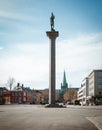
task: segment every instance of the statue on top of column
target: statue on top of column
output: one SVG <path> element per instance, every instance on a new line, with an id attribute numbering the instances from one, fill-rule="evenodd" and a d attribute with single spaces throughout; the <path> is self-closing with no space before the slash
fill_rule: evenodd
<path id="1" fill-rule="evenodd" d="M 53 13 L 51 13 L 50 22 L 51 27 L 51 31 L 55 31 L 54 27 L 54 23 L 55 15 L 54 17 Z"/>

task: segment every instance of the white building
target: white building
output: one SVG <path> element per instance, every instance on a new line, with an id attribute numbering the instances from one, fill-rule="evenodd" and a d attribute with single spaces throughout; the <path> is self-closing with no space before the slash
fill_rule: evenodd
<path id="1" fill-rule="evenodd" d="M 78 99 L 82 105 L 86 104 L 88 100 L 89 93 L 87 92 L 89 92 L 88 89 L 89 89 L 88 86 L 89 86 L 88 83 L 89 81 L 87 76 L 82 82 L 81 85 L 81 87 L 78 92 Z"/>
<path id="2" fill-rule="evenodd" d="M 89 75 L 89 97 L 100 98 L 102 98 L 102 70 L 93 70 Z"/>
<path id="3" fill-rule="evenodd" d="M 79 100 L 81 104 L 86 104 L 88 102 L 98 104 L 102 104 L 102 70 L 93 70 L 88 76 L 88 77 L 83 80 L 81 86 L 81 87 L 78 92 L 78 100 Z"/>

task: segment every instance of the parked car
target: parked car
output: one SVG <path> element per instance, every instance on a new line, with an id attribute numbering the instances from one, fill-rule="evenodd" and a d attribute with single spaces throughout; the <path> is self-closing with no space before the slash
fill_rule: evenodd
<path id="1" fill-rule="evenodd" d="M 79 100 L 75 100 L 74 105 L 81 105 Z"/>
<path id="2" fill-rule="evenodd" d="M 67 105 L 72 105 L 75 104 L 71 101 L 67 101 Z"/>

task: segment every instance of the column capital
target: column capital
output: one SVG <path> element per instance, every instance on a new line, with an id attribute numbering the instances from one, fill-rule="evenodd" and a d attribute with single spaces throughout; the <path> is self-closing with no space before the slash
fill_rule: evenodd
<path id="1" fill-rule="evenodd" d="M 49 38 L 52 39 L 54 38 L 55 39 L 59 36 L 59 32 L 57 31 L 47 31 L 46 33 Z"/>

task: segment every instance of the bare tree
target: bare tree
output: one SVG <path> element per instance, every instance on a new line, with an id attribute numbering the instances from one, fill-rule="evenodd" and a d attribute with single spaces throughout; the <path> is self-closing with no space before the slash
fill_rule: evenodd
<path id="1" fill-rule="evenodd" d="M 11 90 L 13 85 L 15 81 L 15 79 L 13 77 L 9 77 L 8 81 L 7 79 L 7 84 L 10 90 Z"/>
<path id="2" fill-rule="evenodd" d="M 72 100 L 76 100 L 77 98 L 77 92 L 74 88 L 70 88 L 72 87 L 70 86 L 64 95 L 64 99 L 65 101 L 70 100 L 71 101 Z"/>

